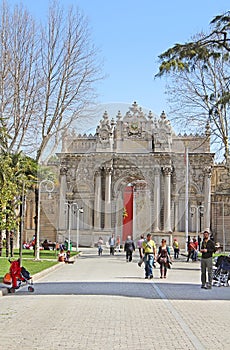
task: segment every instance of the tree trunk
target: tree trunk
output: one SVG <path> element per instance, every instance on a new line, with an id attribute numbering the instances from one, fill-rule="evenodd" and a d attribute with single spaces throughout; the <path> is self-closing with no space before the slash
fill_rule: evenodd
<path id="1" fill-rule="evenodd" d="M 9 231 L 10 230 L 6 229 L 6 257 L 9 257 Z"/>
<path id="2" fill-rule="evenodd" d="M 35 243 L 33 247 L 34 249 L 34 257 L 36 254 L 37 239 L 38 225 L 38 203 L 39 197 L 38 199 L 39 195 L 39 190 L 36 186 L 35 191 L 35 212 L 36 214 L 34 218 L 35 228 Z"/>
<path id="3" fill-rule="evenodd" d="M 2 230 L 0 230 L 0 258 L 2 255 Z"/>

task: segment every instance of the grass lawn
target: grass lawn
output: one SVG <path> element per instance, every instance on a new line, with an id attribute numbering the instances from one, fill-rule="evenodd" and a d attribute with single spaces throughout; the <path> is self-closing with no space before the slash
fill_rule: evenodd
<path id="1" fill-rule="evenodd" d="M 25 249 L 23 249 L 22 256 L 22 266 L 23 266 L 30 272 L 31 276 L 54 265 L 58 263 L 57 259 L 58 257 L 58 253 L 57 251 L 47 250 L 41 250 L 40 253 L 40 259 L 39 261 L 35 260 L 33 250 Z M 0 281 L 2 284 L 2 280 L 5 274 L 5 273 L 9 272 L 10 264 L 8 260 L 9 259 L 5 257 L 5 249 L 3 249 L 3 257 L 0 257 Z M 18 249 L 14 249 L 14 257 L 10 259 L 15 260 L 19 258 L 19 253 Z M 71 256 L 72 256 L 76 255 L 76 252 L 71 252 Z"/>

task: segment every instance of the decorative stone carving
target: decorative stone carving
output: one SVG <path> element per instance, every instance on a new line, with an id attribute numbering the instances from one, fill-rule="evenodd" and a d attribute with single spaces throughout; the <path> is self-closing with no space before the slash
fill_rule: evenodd
<path id="1" fill-rule="evenodd" d="M 204 174 L 210 178 L 211 178 L 212 172 L 212 167 L 210 166 L 206 166 L 204 169 Z"/>
<path id="2" fill-rule="evenodd" d="M 163 169 L 162 170 L 164 174 L 164 175 L 169 176 L 173 173 L 172 172 L 173 168 L 170 166 L 165 166 L 161 168 Z"/>
<path id="3" fill-rule="evenodd" d="M 95 135 L 64 135 L 67 148 L 63 147 L 60 157 L 63 163 L 59 173 L 67 175 L 67 183 L 62 186 L 67 189 L 63 193 L 71 193 L 76 199 L 80 199 L 84 207 L 91 199 L 91 206 L 95 209 L 84 208 L 84 219 L 87 223 L 87 232 L 82 231 L 79 235 L 98 235 L 98 229 L 101 235 L 104 229 L 106 237 L 112 232 L 122 237 L 122 218 L 123 192 L 126 186 L 130 185 L 135 188 L 133 205 L 134 215 L 138 213 L 138 218 L 134 216 L 134 221 L 145 222 L 146 232 L 154 229 L 158 232 L 177 228 L 181 233 L 185 231 L 184 223 L 185 189 L 184 143 L 188 142 L 190 165 L 190 193 L 194 202 L 203 202 L 208 199 L 207 190 L 208 181 L 206 174 L 211 175 L 212 156 L 209 152 L 209 146 L 206 140 L 206 136 L 196 136 L 195 142 L 191 136 L 176 136 L 164 111 L 158 119 L 150 112 L 146 115 L 135 101 L 124 116 L 119 111 L 114 122 L 105 111 L 98 125 Z M 205 166 L 204 173 L 201 169 Z M 64 150 L 68 150 L 68 155 Z"/>
<path id="4" fill-rule="evenodd" d="M 60 167 L 60 175 L 67 175 L 68 170 L 67 166 L 64 166 Z"/>

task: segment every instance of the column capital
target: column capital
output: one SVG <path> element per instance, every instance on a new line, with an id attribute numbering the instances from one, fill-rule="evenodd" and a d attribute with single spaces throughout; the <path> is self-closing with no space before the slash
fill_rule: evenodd
<path id="1" fill-rule="evenodd" d="M 95 171 L 95 177 L 97 177 L 101 176 L 101 172 L 100 169 L 99 169 Z"/>
<path id="2" fill-rule="evenodd" d="M 106 175 L 111 175 L 112 174 L 112 170 L 114 170 L 110 167 L 106 167 L 105 170 Z"/>
<path id="3" fill-rule="evenodd" d="M 68 170 L 66 166 L 62 166 L 60 169 L 60 175 L 67 175 L 67 172 Z"/>
<path id="4" fill-rule="evenodd" d="M 209 179 L 211 177 L 212 173 L 212 167 L 210 166 L 206 166 L 203 170 L 203 171 L 206 177 L 207 176 Z"/>
<path id="5" fill-rule="evenodd" d="M 164 175 L 166 176 L 170 176 L 172 173 L 172 169 L 173 171 L 172 166 L 168 165 L 167 166 L 163 166 L 162 169 Z"/>

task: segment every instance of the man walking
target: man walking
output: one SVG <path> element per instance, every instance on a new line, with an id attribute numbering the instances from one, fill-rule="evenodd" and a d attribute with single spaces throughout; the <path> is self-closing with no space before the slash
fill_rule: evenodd
<path id="1" fill-rule="evenodd" d="M 146 240 L 143 241 L 142 245 L 144 253 L 145 272 L 145 279 L 152 278 L 153 278 L 153 266 L 154 260 L 156 257 L 156 247 L 155 242 L 151 239 L 152 237 L 150 233 L 148 233 L 147 236 Z"/>
<path id="2" fill-rule="evenodd" d="M 127 262 L 131 262 L 132 260 L 132 255 L 134 250 L 135 252 L 135 246 L 133 240 L 132 241 L 131 236 L 127 236 L 127 240 L 125 241 L 124 250 L 126 253 L 126 260 Z"/>
<path id="3" fill-rule="evenodd" d="M 115 245 L 115 238 L 113 233 L 112 235 L 109 239 L 110 253 L 110 255 L 114 255 Z"/>
<path id="4" fill-rule="evenodd" d="M 209 233 L 206 229 L 203 234 L 203 239 L 201 247 L 202 258 L 201 259 L 201 284 L 202 282 L 201 288 L 206 289 L 211 289 L 212 287 L 212 268 L 213 270 L 212 261 L 213 254 L 215 251 L 215 245 L 213 241 L 209 238 Z M 206 270 L 208 273 L 208 283 L 206 283 Z"/>

